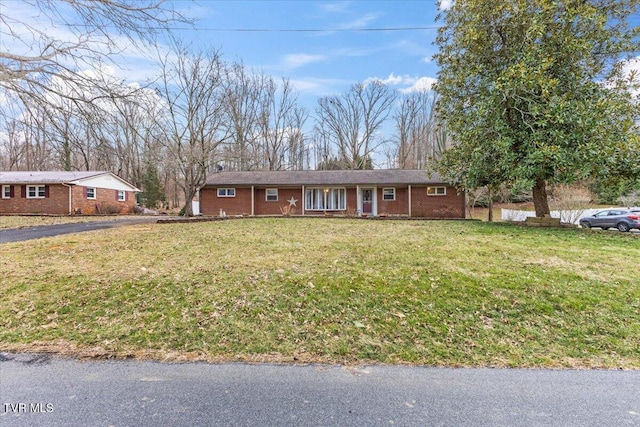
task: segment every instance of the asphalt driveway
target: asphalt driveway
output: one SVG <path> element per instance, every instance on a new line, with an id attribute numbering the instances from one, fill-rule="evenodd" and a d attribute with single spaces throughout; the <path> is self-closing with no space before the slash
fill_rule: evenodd
<path id="1" fill-rule="evenodd" d="M 0 244 L 5 243 L 29 240 L 60 235 L 112 228 L 134 224 L 156 222 L 158 218 L 154 217 L 121 217 L 117 219 L 101 221 L 93 221 L 72 223 L 49 225 L 36 226 L 19 228 L 5 229 L 0 230 Z"/>

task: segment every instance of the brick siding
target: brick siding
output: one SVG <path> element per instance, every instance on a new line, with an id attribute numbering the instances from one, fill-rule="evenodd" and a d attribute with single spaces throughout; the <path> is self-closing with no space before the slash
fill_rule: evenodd
<path id="1" fill-rule="evenodd" d="M 48 184 L 48 198 L 29 198 L 23 197 L 26 191 L 26 185 L 13 185 L 13 197 L 9 199 L 0 199 L 0 214 L 41 214 L 64 215 L 69 214 L 69 187 L 59 184 Z M 82 214 L 87 215 L 101 213 L 116 213 L 125 214 L 133 212 L 135 205 L 135 192 L 126 192 L 126 201 L 120 203 L 116 198 L 116 190 L 96 188 L 96 200 L 90 200 L 86 198 L 85 187 L 72 186 L 72 214 Z"/>
<path id="2" fill-rule="evenodd" d="M 377 193 L 378 209 L 378 215 L 409 215 L 408 202 L 408 187 L 378 187 Z M 395 188 L 395 201 L 387 201 L 383 200 L 383 188 Z"/>
<path id="3" fill-rule="evenodd" d="M 125 192 L 125 201 L 117 201 L 117 190 L 100 188 L 95 188 L 95 199 L 88 199 L 86 193 L 87 187 L 74 186 L 72 196 L 72 202 L 73 214 L 91 215 L 100 214 L 126 214 L 133 213 L 136 202 L 135 199 L 135 192 Z"/>
<path id="4" fill-rule="evenodd" d="M 412 217 L 439 218 L 465 218 L 465 199 L 463 194 L 458 194 L 454 187 L 446 186 L 446 195 L 427 195 L 427 186 L 413 186 L 411 190 L 412 200 Z"/>
<path id="5" fill-rule="evenodd" d="M 205 215 L 219 215 L 221 209 L 225 211 L 226 215 L 230 216 L 239 215 L 251 216 L 251 187 L 247 188 L 235 188 L 235 197 L 217 197 L 217 188 L 209 188 L 201 190 L 200 195 L 200 210 Z"/>
<path id="6" fill-rule="evenodd" d="M 463 194 L 458 194 L 454 187 L 446 186 L 446 196 L 435 195 L 431 196 L 427 194 L 427 186 L 411 186 L 411 216 L 427 218 L 465 218 L 465 199 Z M 202 214 L 217 216 L 221 209 L 228 215 L 251 215 L 251 187 L 235 187 L 236 197 L 217 197 L 217 187 L 206 187 L 200 190 L 200 206 Z M 254 215 L 281 215 L 283 207 L 289 207 L 289 201 L 292 197 L 298 201 L 290 214 L 301 215 L 304 205 L 304 198 L 302 194 L 302 187 L 278 188 L 278 201 L 266 201 L 266 188 L 277 188 L 275 187 L 254 187 Z M 378 215 L 409 215 L 409 187 L 395 187 L 377 186 L 377 197 Z M 357 189 L 353 187 L 346 187 L 346 199 L 347 209 L 343 211 L 326 211 L 335 214 L 355 214 L 357 210 Z M 383 188 L 396 188 L 396 199 L 392 201 L 383 201 Z M 305 211 L 305 215 L 322 215 L 324 211 Z"/>

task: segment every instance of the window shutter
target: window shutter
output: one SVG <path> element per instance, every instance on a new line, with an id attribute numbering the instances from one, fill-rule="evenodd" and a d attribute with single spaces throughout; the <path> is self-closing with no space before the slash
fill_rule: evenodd
<path id="1" fill-rule="evenodd" d="M 124 191 L 125 199 L 125 201 L 128 201 L 128 192 L 126 191 Z"/>
<path id="2" fill-rule="evenodd" d="M 26 198 L 26 185 L 22 185 L 21 188 L 21 198 Z"/>
<path id="3" fill-rule="evenodd" d="M 10 186 L 10 188 L 9 192 L 10 192 L 9 196 L 10 198 L 14 198 L 15 197 L 14 192 L 14 186 Z"/>
<path id="4" fill-rule="evenodd" d="M 45 185 L 45 198 L 49 198 L 49 186 L 47 185 Z"/>
<path id="5" fill-rule="evenodd" d="M 118 201 L 118 190 L 115 190 L 115 200 Z"/>
<path id="6" fill-rule="evenodd" d="M 83 197 L 86 198 L 88 197 L 88 189 L 87 187 L 83 187 Z"/>

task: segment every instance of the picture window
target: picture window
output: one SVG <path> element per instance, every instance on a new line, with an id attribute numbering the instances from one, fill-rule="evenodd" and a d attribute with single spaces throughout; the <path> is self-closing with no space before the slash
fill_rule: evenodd
<path id="1" fill-rule="evenodd" d="M 346 210 L 346 188 L 307 188 L 305 191 L 305 209 L 309 211 L 320 210 Z"/>

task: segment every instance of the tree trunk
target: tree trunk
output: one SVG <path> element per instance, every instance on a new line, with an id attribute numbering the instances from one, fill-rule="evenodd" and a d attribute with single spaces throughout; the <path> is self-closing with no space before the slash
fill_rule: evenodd
<path id="1" fill-rule="evenodd" d="M 488 208 L 489 206 L 488 213 L 488 222 L 493 222 L 494 219 L 493 214 L 493 192 L 490 186 L 488 188 Z"/>
<path id="2" fill-rule="evenodd" d="M 549 207 L 547 194 L 546 189 L 546 182 L 543 178 L 538 178 L 535 183 L 533 190 L 533 199 L 536 215 L 536 217 L 541 217 L 550 216 L 550 211 Z"/>
<path id="3" fill-rule="evenodd" d="M 193 217 L 194 215 L 192 201 L 197 191 L 191 188 L 189 188 L 185 190 L 185 211 L 184 216 L 187 217 Z"/>

